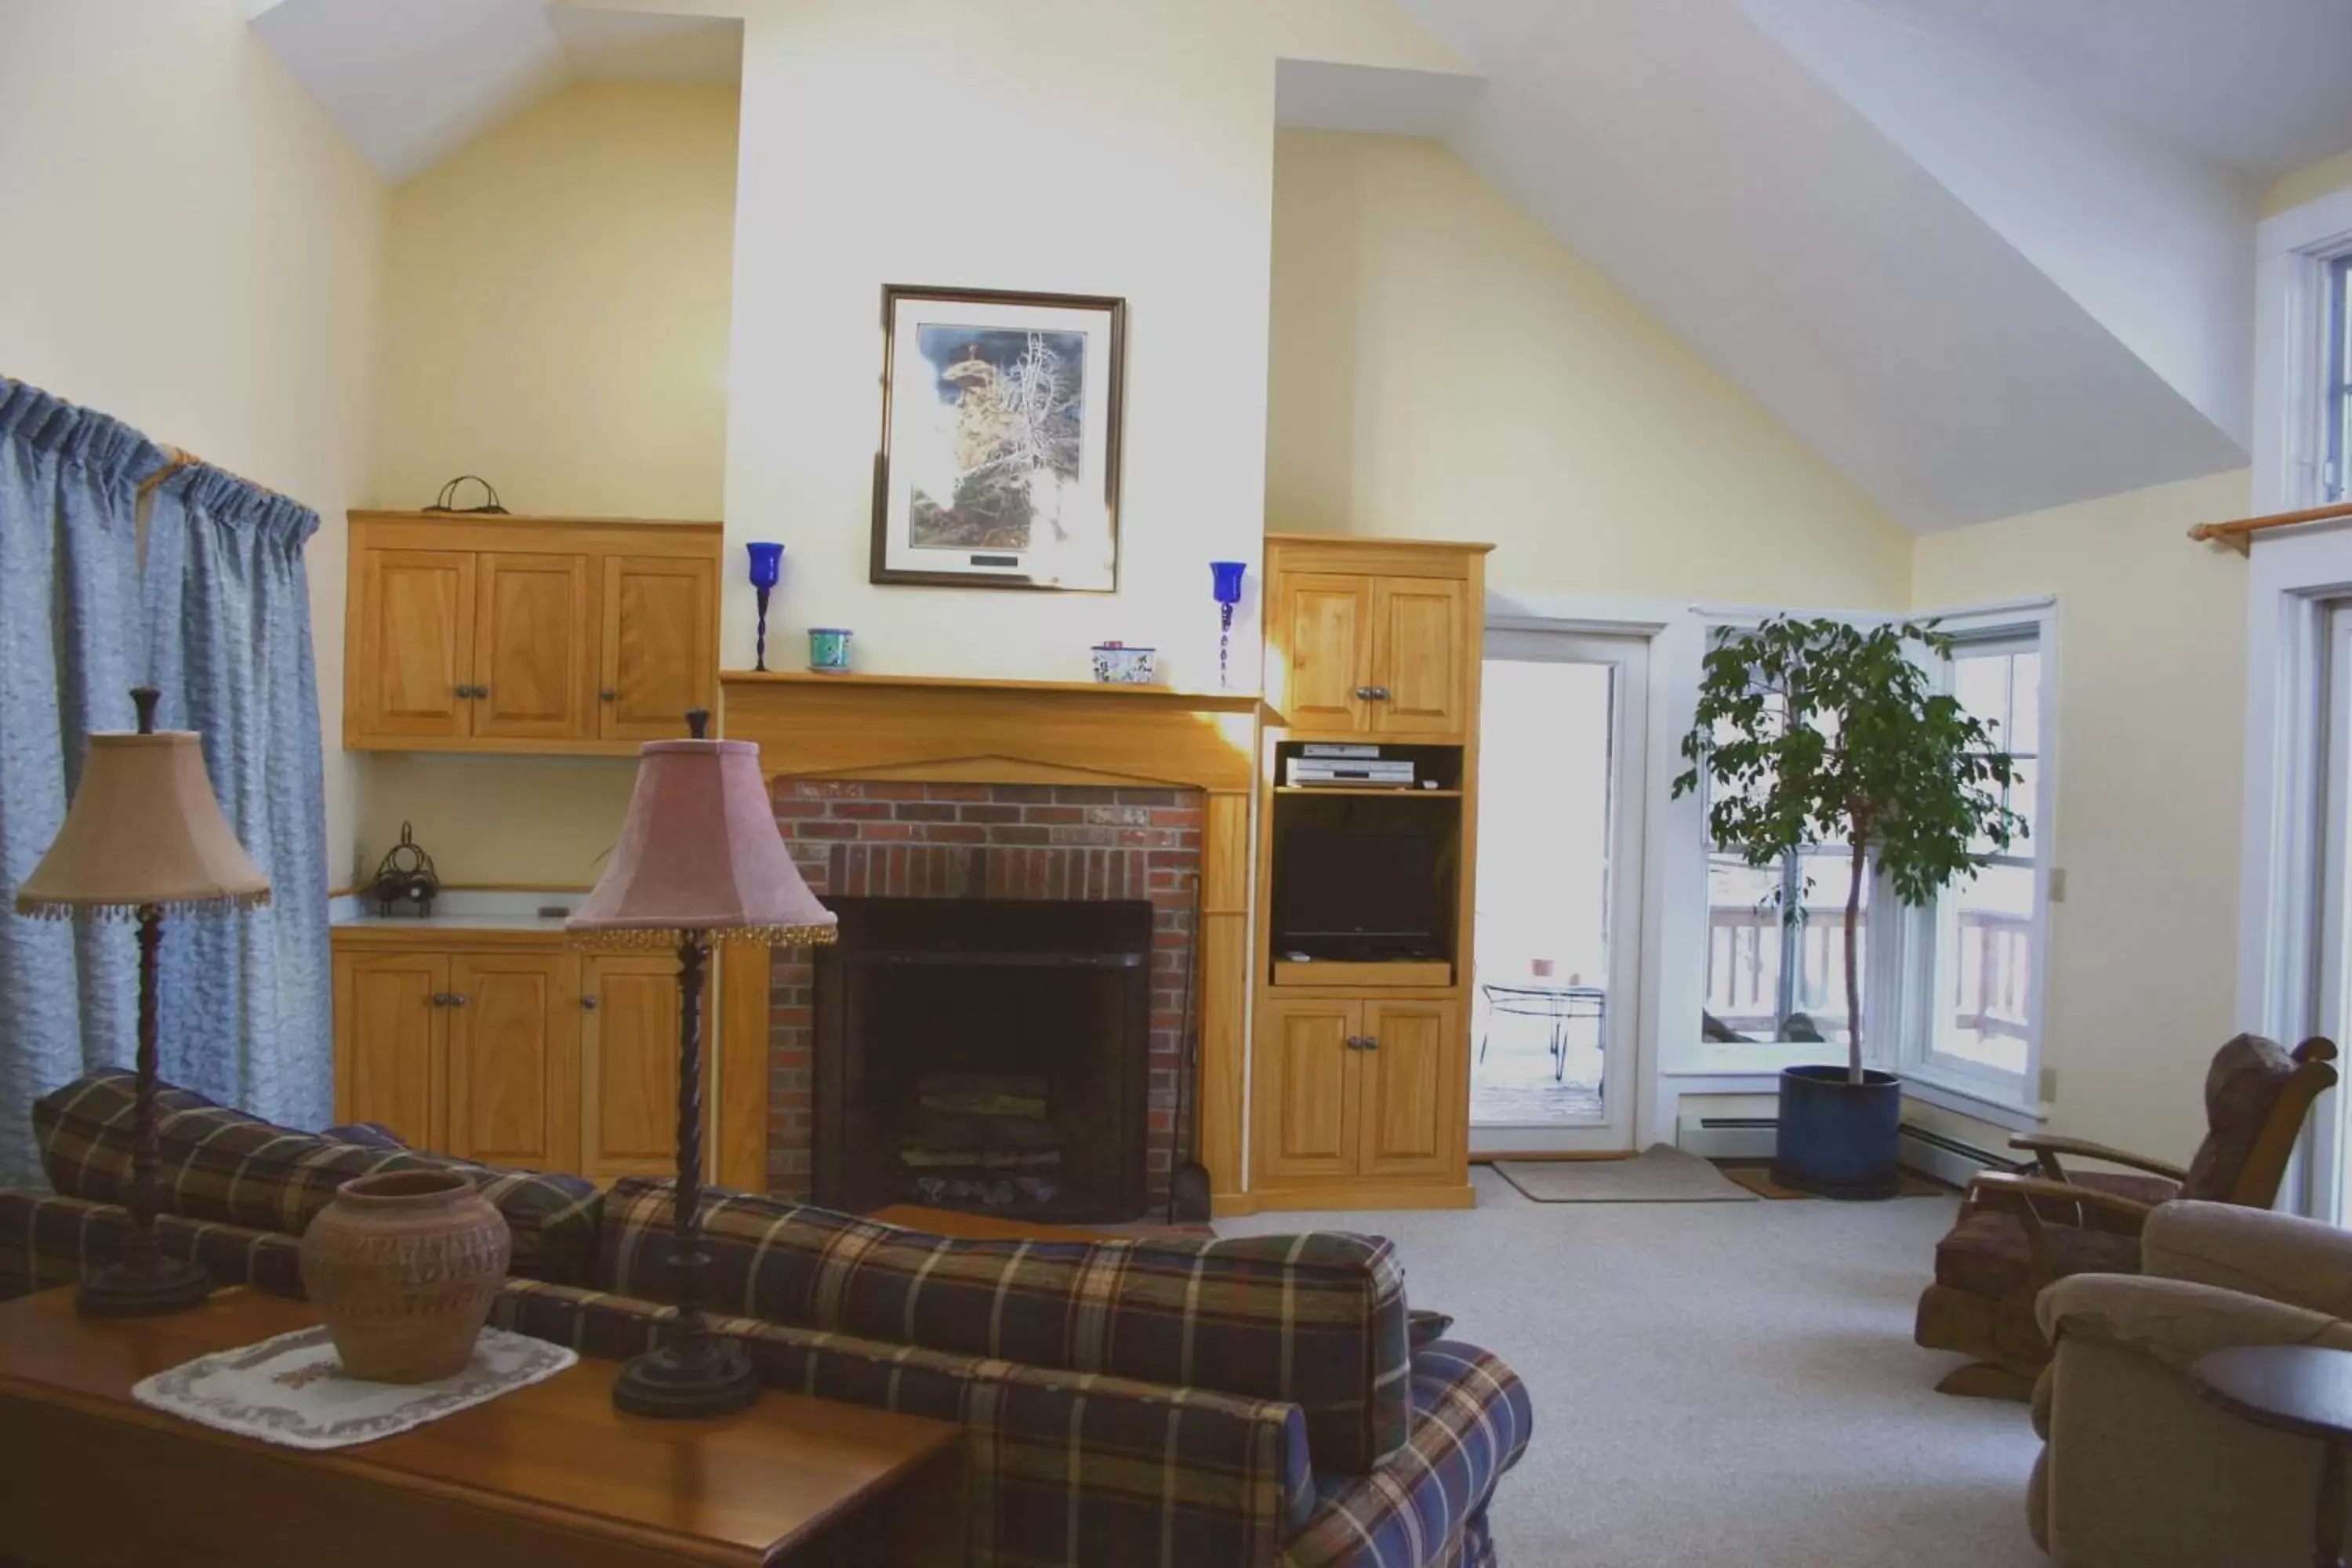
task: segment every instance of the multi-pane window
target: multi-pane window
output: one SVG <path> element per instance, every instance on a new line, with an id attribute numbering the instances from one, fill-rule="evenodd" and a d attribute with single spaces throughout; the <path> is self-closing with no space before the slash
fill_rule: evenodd
<path id="1" fill-rule="evenodd" d="M 1846 1041 L 1848 1026 L 1845 973 L 1846 907 L 1851 879 L 1851 851 L 1843 843 L 1827 842 L 1790 855 L 1770 867 L 1750 867 L 1737 851 L 1710 845 L 1706 1000 L 1702 1032 L 1715 1043 Z M 1867 980 L 1867 912 L 1872 891 L 1865 882 L 1855 954 Z"/>
<path id="2" fill-rule="evenodd" d="M 2324 362 L 2326 376 L 2324 390 L 2326 427 L 2322 476 L 2323 501 L 2333 502 L 2352 500 L 2352 253 L 2331 261 L 2327 273 L 2327 318 L 2329 328 Z"/>
<path id="3" fill-rule="evenodd" d="M 1968 710 L 1992 729 L 1996 742 L 2016 763 L 2005 804 L 2025 820 L 2027 831 L 2003 851 L 1987 839 L 1975 847 L 1990 859 L 1975 878 L 1956 883 L 1937 900 L 1937 954 L 1932 1052 L 1958 1065 L 2007 1076 L 2024 1074 L 2029 1061 L 2036 970 L 2034 935 L 2040 827 L 2037 816 L 2042 744 L 2041 709 L 2042 658 L 2036 637 L 2031 633 L 1959 643 L 1951 658 L 1951 690 Z"/>

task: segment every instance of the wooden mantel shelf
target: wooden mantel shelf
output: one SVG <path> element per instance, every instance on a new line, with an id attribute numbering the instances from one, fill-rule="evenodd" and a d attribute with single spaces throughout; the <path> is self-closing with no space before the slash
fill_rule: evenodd
<path id="1" fill-rule="evenodd" d="M 1262 700 L 1259 692 L 1087 681 L 1066 681 L 864 673 L 822 674 L 810 671 L 729 671 L 722 672 L 722 682 L 729 687 L 786 685 L 940 689 L 1049 697 L 1056 694 L 1110 697 L 1124 700 L 1212 710 L 1248 712 L 1255 710 Z"/>

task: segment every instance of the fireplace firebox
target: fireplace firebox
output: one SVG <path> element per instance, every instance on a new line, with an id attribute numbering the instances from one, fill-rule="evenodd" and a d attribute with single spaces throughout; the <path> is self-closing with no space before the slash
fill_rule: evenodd
<path id="1" fill-rule="evenodd" d="M 1146 1205 L 1145 1147 L 1153 906 L 1146 901 L 846 898 L 830 900 L 840 921 L 838 943 L 817 950 L 814 981 L 814 1200 L 827 1206 L 861 1211 L 899 1202 L 1045 1220 L 1112 1223 L 1139 1217 Z"/>

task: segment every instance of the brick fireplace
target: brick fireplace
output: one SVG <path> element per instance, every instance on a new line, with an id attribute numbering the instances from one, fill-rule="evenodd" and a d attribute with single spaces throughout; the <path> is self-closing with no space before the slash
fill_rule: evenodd
<path id="1" fill-rule="evenodd" d="M 1194 979 L 1195 916 L 1202 855 L 1203 800 L 1198 790 L 1097 785 L 779 777 L 772 784 L 778 826 L 813 891 L 830 900 L 1008 900 L 1150 905 L 1149 1010 L 1143 1049 L 1142 1161 L 1146 1202 L 1163 1205 L 1178 1146 L 1178 1078 L 1185 1069 L 1186 988 Z M 777 954 L 769 973 L 767 1180 L 771 1191 L 794 1197 L 812 1196 L 817 1137 L 817 966 L 806 951 Z"/>

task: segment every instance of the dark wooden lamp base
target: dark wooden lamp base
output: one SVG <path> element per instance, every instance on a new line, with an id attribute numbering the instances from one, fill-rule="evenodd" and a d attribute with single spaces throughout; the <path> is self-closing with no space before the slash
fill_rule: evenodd
<path id="1" fill-rule="evenodd" d="M 756 1372 L 741 1347 L 714 1335 L 690 1346 L 666 1345 L 625 1362 L 614 1384 L 614 1405 L 629 1414 L 659 1418 L 707 1418 L 730 1414 L 749 1407 L 757 1398 L 759 1384 Z"/>
<path id="2" fill-rule="evenodd" d="M 157 1256 L 140 1265 L 125 1260 L 108 1265 L 83 1278 L 76 1296 L 76 1308 L 82 1315 L 97 1317 L 138 1317 L 162 1315 L 191 1310 L 205 1303 L 214 1286 L 209 1275 L 200 1266 Z"/>

